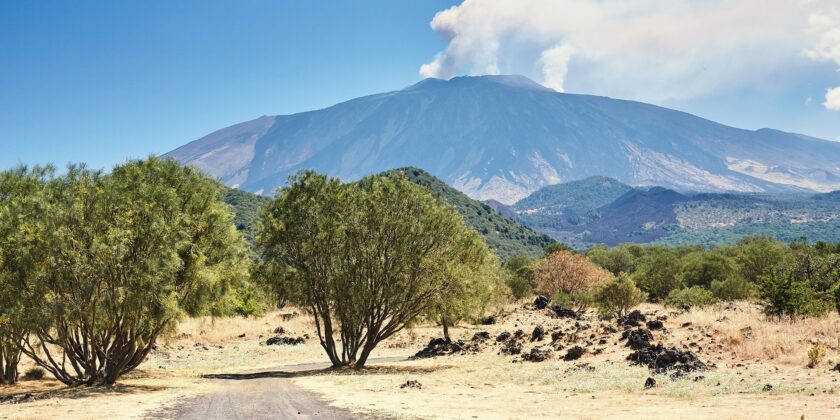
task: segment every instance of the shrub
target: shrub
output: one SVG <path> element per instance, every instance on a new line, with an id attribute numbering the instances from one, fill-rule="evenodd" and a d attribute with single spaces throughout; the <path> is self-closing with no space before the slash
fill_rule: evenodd
<path id="1" fill-rule="evenodd" d="M 732 300 L 744 300 L 752 298 L 755 294 L 755 286 L 747 281 L 740 277 L 731 277 L 723 281 L 717 280 L 711 282 L 711 290 L 715 297 L 721 300 L 729 301 Z"/>
<path id="2" fill-rule="evenodd" d="M 824 359 L 827 353 L 826 348 L 824 344 L 820 342 L 816 342 L 811 348 L 808 353 L 808 359 L 809 361 L 807 366 L 810 368 L 814 368 L 818 366 Z"/>
<path id="3" fill-rule="evenodd" d="M 717 300 L 711 291 L 698 286 L 688 288 L 680 289 L 672 291 L 668 296 L 665 303 L 669 306 L 680 308 L 687 310 L 694 307 L 705 307 L 713 304 L 717 302 Z"/>
<path id="4" fill-rule="evenodd" d="M 689 254 L 682 259 L 681 277 L 684 283 L 688 286 L 700 286 L 710 288 L 712 281 L 719 280 L 719 281 L 728 279 L 736 273 L 737 269 L 736 265 L 733 260 L 717 252 L 707 252 L 702 251 Z"/>
<path id="5" fill-rule="evenodd" d="M 826 310 L 826 305 L 820 298 L 818 293 L 812 289 L 808 281 L 797 279 L 796 271 L 788 267 L 780 267 L 771 274 L 764 277 L 759 283 L 759 295 L 765 302 L 765 312 L 769 315 L 780 316 L 788 316 L 807 315 L 814 316 L 823 314 Z"/>
<path id="6" fill-rule="evenodd" d="M 616 276 L 622 272 L 631 273 L 635 270 L 635 258 L 626 245 L 613 248 L 601 245 L 590 248 L 585 255 L 595 264 L 609 271 Z"/>
<path id="7" fill-rule="evenodd" d="M 544 247 L 544 253 L 547 255 L 557 252 L 561 251 L 565 251 L 574 253 L 575 252 L 572 248 L 567 245 L 563 243 L 558 242 L 554 242 L 549 244 Z"/>
<path id="8" fill-rule="evenodd" d="M 671 291 L 679 288 L 683 285 L 680 273 L 681 268 L 680 261 L 676 252 L 669 250 L 657 250 L 656 252 L 641 258 L 637 264 L 637 268 L 633 278 L 640 289 L 648 293 L 649 297 L 654 300 L 658 300 L 666 298 Z"/>
<path id="9" fill-rule="evenodd" d="M 45 371 L 46 370 L 36 367 L 26 371 L 24 375 L 24 379 L 29 380 L 42 380 L 45 376 Z"/>
<path id="10" fill-rule="evenodd" d="M 594 302 L 594 295 L 590 292 L 581 292 L 576 294 L 560 293 L 556 294 L 552 297 L 552 301 L 565 308 L 570 308 L 577 312 L 582 312 L 587 310 Z"/>
<path id="11" fill-rule="evenodd" d="M 529 281 L 521 277 L 514 275 L 508 275 L 505 281 L 506 285 L 510 288 L 512 296 L 516 299 L 521 299 L 533 295 L 533 290 Z"/>
<path id="12" fill-rule="evenodd" d="M 612 281 L 601 285 L 596 289 L 593 295 L 593 300 L 602 315 L 618 318 L 625 316 L 628 311 L 646 300 L 647 295 L 637 287 L 633 281 L 625 274 L 621 274 Z"/>
<path id="13" fill-rule="evenodd" d="M 565 251 L 558 251 L 549 255 L 544 259 L 537 262 L 534 268 L 534 280 L 537 290 L 550 296 L 560 293 L 573 294 L 589 291 L 594 286 L 611 278 L 610 273 L 594 264 L 584 256 Z"/>

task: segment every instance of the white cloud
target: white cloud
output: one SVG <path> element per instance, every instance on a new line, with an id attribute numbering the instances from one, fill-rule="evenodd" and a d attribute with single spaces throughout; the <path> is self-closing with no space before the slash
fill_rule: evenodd
<path id="1" fill-rule="evenodd" d="M 809 17 L 810 30 L 818 39 L 815 47 L 806 51 L 805 55 L 813 60 L 822 61 L 833 61 L 840 66 L 840 9 L 818 13 L 813 13 Z M 828 90 L 826 94 L 824 105 L 828 110 L 840 110 L 840 86 Z"/>
<path id="2" fill-rule="evenodd" d="M 792 0 L 519 0 L 466 0 L 461 4 L 439 12 L 430 23 L 431 28 L 448 40 L 447 48 L 419 69 L 423 77 L 449 78 L 461 74 L 523 73 L 541 79 L 546 86 L 559 90 L 570 87 L 587 92 L 652 101 L 683 100 L 749 85 L 772 83 L 775 76 L 802 63 L 802 50 L 809 59 L 837 52 L 815 41 L 814 20 L 829 2 L 836 5 L 837 0 L 796 1 Z M 837 38 L 838 25 L 829 30 L 829 41 Z"/>
<path id="3" fill-rule="evenodd" d="M 826 93 L 826 99 L 824 105 L 827 109 L 832 110 L 840 110 L 840 86 L 835 88 L 831 89 Z"/>

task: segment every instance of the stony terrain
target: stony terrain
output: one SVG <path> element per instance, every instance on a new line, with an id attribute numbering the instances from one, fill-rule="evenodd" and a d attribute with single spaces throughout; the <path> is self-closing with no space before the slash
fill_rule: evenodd
<path id="1" fill-rule="evenodd" d="M 340 408 L 362 415 L 414 418 L 509 418 L 533 416 L 610 417 L 741 417 L 745 411 L 776 417 L 828 418 L 839 409 L 840 372 L 832 370 L 839 361 L 840 316 L 793 321 L 767 321 L 753 304 L 732 304 L 701 311 L 681 312 L 655 305 L 644 305 L 620 323 L 598 319 L 594 312 L 579 314 L 546 302 L 542 310 L 530 301 L 509 306 L 505 311 L 478 324 L 452 330 L 452 343 L 441 339 L 439 328 L 429 324 L 397 335 L 375 352 L 375 357 L 397 357 L 360 372 L 317 370 L 290 378 L 293 384 Z M 0 418 L 62 417 L 67 418 L 114 418 L 167 417 L 167 409 L 197 396 L 246 387 L 252 392 L 257 382 L 217 380 L 244 372 L 274 372 L 278 366 L 323 362 L 324 357 L 305 314 L 296 310 L 286 310 L 257 319 L 188 320 L 165 342 L 160 343 L 152 357 L 117 387 L 67 390 L 53 380 L 23 381 L 18 388 L 0 388 Z M 827 357 L 813 369 L 806 367 L 808 349 L 818 341 L 826 344 Z"/>

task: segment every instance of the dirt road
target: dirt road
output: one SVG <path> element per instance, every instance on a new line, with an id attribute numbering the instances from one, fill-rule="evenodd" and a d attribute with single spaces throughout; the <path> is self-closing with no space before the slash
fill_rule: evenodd
<path id="1" fill-rule="evenodd" d="M 214 419 L 321 419 L 336 420 L 370 418 L 345 410 L 332 407 L 322 400 L 317 395 L 299 388 L 291 381 L 293 377 L 316 375 L 329 368 L 329 364 L 303 364 L 283 367 L 266 371 L 235 374 L 206 375 L 205 377 L 219 382 L 226 390 L 183 400 L 171 407 L 153 413 L 148 417 L 158 419 L 181 419 L 185 420 Z M 390 363 L 404 361 L 405 357 L 372 359 L 369 364 Z"/>

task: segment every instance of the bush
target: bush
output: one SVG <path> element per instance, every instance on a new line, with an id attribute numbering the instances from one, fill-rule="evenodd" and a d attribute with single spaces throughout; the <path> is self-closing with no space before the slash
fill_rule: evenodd
<path id="1" fill-rule="evenodd" d="M 637 268 L 633 278 L 640 289 L 648 294 L 651 299 L 658 300 L 666 298 L 670 292 L 683 286 L 680 274 L 681 267 L 679 258 L 676 252 L 668 250 L 656 250 L 655 252 L 640 259 L 637 265 Z"/>
<path id="2" fill-rule="evenodd" d="M 818 293 L 812 289 L 807 281 L 798 279 L 794 270 L 783 267 L 778 269 L 773 273 L 763 278 L 759 283 L 759 295 L 766 302 L 765 312 L 770 315 L 779 316 L 788 316 L 807 315 L 814 316 L 824 314 L 826 310 L 826 305 L 819 297 Z"/>
<path id="3" fill-rule="evenodd" d="M 816 342 L 808 352 L 808 357 L 809 361 L 807 366 L 810 368 L 814 368 L 818 366 L 822 362 L 826 355 L 826 346 L 820 342 Z"/>
<path id="4" fill-rule="evenodd" d="M 665 303 L 669 306 L 680 308 L 687 310 L 694 307 L 703 307 L 711 305 L 717 302 L 717 300 L 711 291 L 698 286 L 688 288 L 680 289 L 672 291 L 668 296 Z"/>
<path id="5" fill-rule="evenodd" d="M 625 274 L 621 274 L 615 279 L 598 287 L 593 295 L 593 300 L 602 315 L 618 318 L 625 316 L 628 311 L 646 300 L 647 295 L 637 287 L 633 281 Z"/>
<path id="6" fill-rule="evenodd" d="M 521 299 L 533 295 L 533 290 L 529 281 L 526 279 L 516 275 L 509 275 L 505 281 L 506 285 L 510 288 L 512 296 L 516 299 Z"/>
<path id="7" fill-rule="evenodd" d="M 557 251 L 536 263 L 534 269 L 534 280 L 537 290 L 550 296 L 560 293 L 574 294 L 588 291 L 594 286 L 608 280 L 612 277 L 610 273 L 594 264 L 584 256 L 564 251 Z"/>
<path id="8" fill-rule="evenodd" d="M 42 380 L 45 376 L 45 370 L 37 367 L 35 368 L 29 369 L 29 370 L 25 372 L 24 377 L 25 380 Z"/>
<path id="9" fill-rule="evenodd" d="M 587 310 L 594 302 L 594 295 L 590 292 L 582 292 L 573 294 L 563 293 L 559 293 L 552 296 L 552 301 L 565 308 L 570 308 L 577 312 L 582 312 Z"/>
<path id="10" fill-rule="evenodd" d="M 755 294 L 755 286 L 742 278 L 738 277 L 731 277 L 723 281 L 716 280 L 711 282 L 711 290 L 715 297 L 721 300 L 729 301 L 732 300 L 744 300 L 752 298 Z"/>
<path id="11" fill-rule="evenodd" d="M 689 254 L 684 257 L 681 262 L 681 276 L 684 283 L 688 286 L 700 286 L 710 288 L 712 281 L 729 279 L 736 273 L 737 267 L 734 261 L 718 252 L 707 252 L 702 251 Z"/>

